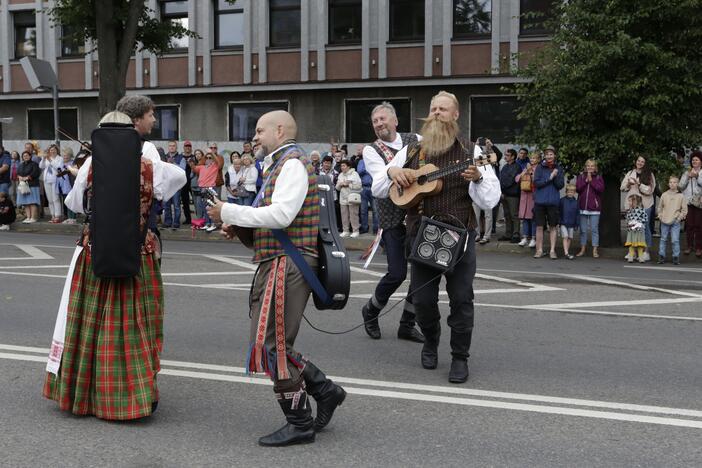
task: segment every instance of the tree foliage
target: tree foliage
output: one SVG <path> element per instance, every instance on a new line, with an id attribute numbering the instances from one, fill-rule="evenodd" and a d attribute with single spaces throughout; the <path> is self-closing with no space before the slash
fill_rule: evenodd
<path id="1" fill-rule="evenodd" d="M 150 51 L 159 55 L 168 51 L 171 38 L 197 37 L 197 34 L 176 23 L 165 21 L 152 17 L 152 10 L 147 7 L 144 0 L 57 0 L 53 8 L 48 10 L 54 23 L 67 26 L 75 39 L 82 40 L 88 39 L 97 44 L 100 82 L 99 109 L 101 114 L 114 109 L 117 101 L 125 93 L 127 68 L 131 57 L 137 49 Z"/>
<path id="2" fill-rule="evenodd" d="M 673 148 L 698 146 L 702 141 L 702 120 L 698 115 L 702 101 L 702 0 L 570 0 L 554 4 L 555 13 L 550 23 L 553 33 L 552 40 L 542 49 L 530 57 L 529 65 L 518 72 L 530 81 L 515 88 L 520 102 L 520 116 L 525 122 L 523 141 L 543 147 L 551 143 L 558 148 L 560 162 L 575 172 L 581 170 L 586 159 L 595 157 L 604 173 L 617 176 L 632 165 L 632 156 L 637 153 L 646 154 L 654 169 L 660 172 L 672 171 L 675 161 L 670 152 Z"/>

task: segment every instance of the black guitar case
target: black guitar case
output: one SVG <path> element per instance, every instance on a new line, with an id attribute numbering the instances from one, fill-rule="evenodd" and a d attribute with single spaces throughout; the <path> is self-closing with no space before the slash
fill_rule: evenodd
<path id="1" fill-rule="evenodd" d="M 143 235 L 140 231 L 140 189 L 142 144 L 139 135 L 133 127 L 117 126 L 105 126 L 96 129 L 91 133 L 92 149 L 92 190 L 90 224 L 90 234 L 92 265 L 95 275 L 101 278 L 124 278 L 137 276 L 140 272 L 141 260 L 141 247 Z"/>
<path id="2" fill-rule="evenodd" d="M 320 220 L 318 240 L 318 278 L 332 298 L 332 304 L 325 304 L 317 295 L 313 294 L 314 303 L 318 310 L 336 310 L 343 309 L 347 302 L 350 289 L 350 263 L 344 245 L 339 236 L 334 205 L 334 185 L 330 176 L 321 175 L 316 178 L 320 201 Z"/>

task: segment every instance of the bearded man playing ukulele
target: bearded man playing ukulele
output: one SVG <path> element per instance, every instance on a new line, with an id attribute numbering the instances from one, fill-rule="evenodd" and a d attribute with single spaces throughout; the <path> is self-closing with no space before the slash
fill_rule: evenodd
<path id="1" fill-rule="evenodd" d="M 406 220 L 409 246 L 413 245 L 423 215 L 428 217 L 439 215 L 447 222 L 452 219 L 460 221 L 470 232 L 465 252 L 450 272 L 444 272 L 450 310 L 447 323 L 451 331 L 450 341 L 452 360 L 448 378 L 451 383 L 462 383 L 467 380 L 469 373 L 467 364 L 474 322 L 473 289 L 472 285 L 476 270 L 475 240 L 477 224 L 472 206 L 472 202 L 487 210 L 492 209 L 499 202 L 501 194 L 499 182 L 491 166 L 488 164 L 479 168 L 471 164 L 464 172 L 451 174 L 443 178 L 443 189 L 438 193 L 425 197 L 421 203 L 408 209 Z M 387 175 L 396 184 L 402 187 L 409 187 L 415 180 L 414 172 L 423 164 L 433 164 L 441 169 L 471 156 L 478 157 L 483 153 L 480 148 L 460 136 L 458 127 L 459 105 L 456 96 L 442 90 L 432 98 L 429 114 L 420 132 L 422 140 L 404 147 L 387 166 Z M 412 291 L 417 322 L 425 338 L 421 356 L 421 364 L 426 369 L 435 369 L 438 364 L 438 348 L 441 331 L 438 297 L 441 276 L 438 270 L 423 265 L 412 263 L 411 268 L 410 292 Z"/>

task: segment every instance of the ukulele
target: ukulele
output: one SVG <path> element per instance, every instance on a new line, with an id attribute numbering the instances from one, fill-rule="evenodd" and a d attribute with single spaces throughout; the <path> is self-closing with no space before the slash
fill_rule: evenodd
<path id="1" fill-rule="evenodd" d="M 231 229 L 245 247 L 249 249 L 253 249 L 254 243 L 254 229 L 230 225 Z M 210 206 L 215 206 L 219 198 L 216 191 L 210 187 L 202 192 L 206 199 L 206 203 Z"/>
<path id="2" fill-rule="evenodd" d="M 416 180 L 410 186 L 405 188 L 393 183 L 390 189 L 389 195 L 392 202 L 399 207 L 403 209 L 407 209 L 416 205 L 424 198 L 438 193 L 442 190 L 443 184 L 442 178 L 454 173 L 465 171 L 470 165 L 481 166 L 497 163 L 497 158 L 495 152 L 488 155 L 483 154 L 479 157 L 468 159 L 464 161 L 457 161 L 456 163 L 441 169 L 432 164 L 426 164 L 418 169 L 411 171 Z"/>

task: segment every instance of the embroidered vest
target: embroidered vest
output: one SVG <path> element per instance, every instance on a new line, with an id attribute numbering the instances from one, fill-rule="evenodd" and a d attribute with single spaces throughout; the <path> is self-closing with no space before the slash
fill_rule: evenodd
<path id="1" fill-rule="evenodd" d="M 376 198 L 375 201 L 379 216 L 379 227 L 383 229 L 388 229 L 393 228 L 403 223 L 405 218 L 406 211 L 398 207 L 388 198 Z M 417 135 L 413 133 L 400 133 L 402 141 L 403 147 L 418 142 Z M 387 158 L 375 141 L 370 145 L 383 160 L 386 165 L 388 163 Z M 387 145 L 387 148 L 394 154 L 400 152 Z"/>
<path id="2" fill-rule="evenodd" d="M 308 175 L 308 190 L 302 206 L 292 223 L 285 229 L 291 241 L 301 253 L 317 257 L 318 228 L 319 224 L 319 196 L 317 188 L 317 177 L 309 157 L 298 146 L 283 157 L 284 153 L 291 149 L 287 147 L 282 149 L 273 155 L 273 164 L 275 168 L 258 206 L 262 207 L 271 205 L 273 192 L 278 178 L 286 161 L 292 158 L 299 159 L 304 165 Z M 257 263 L 272 259 L 285 254 L 284 250 L 273 235 L 270 229 L 257 227 L 254 231 L 254 255 L 253 262 Z"/>
<path id="3" fill-rule="evenodd" d="M 468 188 L 468 183 L 460 175 L 460 171 L 443 178 L 443 188 L 439 193 L 423 199 L 423 203 L 409 209 L 407 213 L 407 223 L 408 231 L 411 235 L 415 235 L 415 226 L 422 216 L 419 212 L 419 207 L 423 205 L 423 215 L 430 217 L 434 215 L 448 214 L 454 216 L 464 224 L 467 229 L 474 229 L 477 225 Z M 474 143 L 460 139 L 446 152 L 438 156 L 427 157 L 425 163 L 435 165 L 439 168 L 446 167 L 456 162 L 473 156 Z M 405 167 L 419 169 L 419 151 L 416 151 L 414 156 L 406 162 Z M 450 224 L 456 222 L 449 217 L 440 219 Z M 414 145 L 408 148 L 409 155 Z"/>

